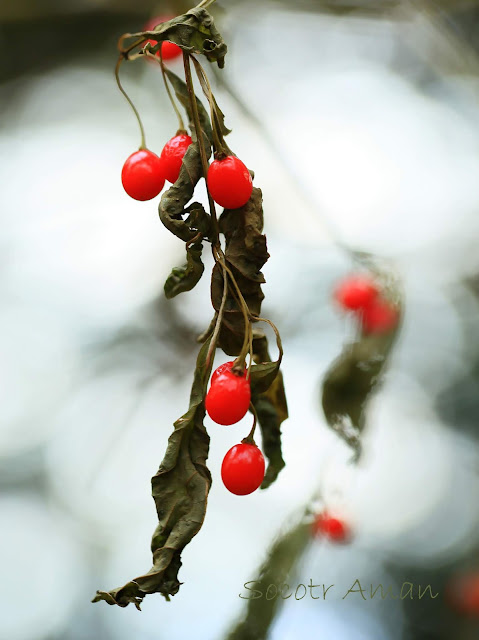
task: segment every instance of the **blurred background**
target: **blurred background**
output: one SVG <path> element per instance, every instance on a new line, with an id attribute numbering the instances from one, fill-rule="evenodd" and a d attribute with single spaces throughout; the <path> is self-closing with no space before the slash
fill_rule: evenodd
<path id="1" fill-rule="evenodd" d="M 262 188 L 270 259 L 266 266 L 264 313 L 279 326 L 285 347 L 284 372 L 290 415 L 283 429 L 286 466 L 271 489 L 239 499 L 222 486 L 220 468 L 224 452 L 247 433 L 249 418 L 226 430 L 205 419 L 211 438 L 209 465 L 214 479 L 204 526 L 184 552 L 180 592 L 168 604 L 160 595 L 146 597 L 141 611 L 89 603 L 96 590 L 116 587 L 151 567 L 149 546 L 156 516 L 149 483 L 162 458 L 174 420 L 185 411 L 197 349 L 195 339 L 212 317 L 207 274 L 195 290 L 166 302 L 162 285 L 172 266 L 183 264 L 184 246 L 159 223 L 156 202 L 137 203 L 126 196 L 119 181 L 123 161 L 140 145 L 137 125 L 113 78 L 118 36 L 138 29 L 154 15 L 176 15 L 190 8 L 190 3 L 141 0 L 8 0 L 0 5 L 0 172 L 1 180 L 0 363 L 2 398 L 0 441 L 0 639 L 21 640 L 218 640 L 225 638 L 243 612 L 244 583 L 253 580 L 272 540 L 318 486 L 326 504 L 340 513 L 355 533 L 349 546 L 311 542 L 291 583 L 337 584 L 330 600 L 287 600 L 268 631 L 268 640 L 294 640 L 305 637 L 363 640 L 477 639 L 479 610 L 479 251 L 479 1 L 405 2 L 364 0 L 218 1 L 211 9 L 229 47 L 224 71 L 209 74 L 232 134 L 227 143 L 255 173 L 255 183 Z M 356 268 L 353 251 L 366 251 L 385 261 L 401 280 L 405 295 L 405 322 L 381 389 L 369 407 L 363 462 L 352 468 L 350 451 L 327 427 L 320 406 L 320 380 L 353 331 L 331 302 L 333 284 Z M 149 148 L 158 153 L 177 128 L 157 67 L 140 60 L 121 69 L 124 84 L 143 117 Z M 358 594 L 340 599 L 357 578 L 365 586 L 415 584 L 414 598 L 363 601 Z M 437 598 L 418 599 L 416 586 L 429 584 Z M 172 69 L 182 74 L 182 62 L 171 61 Z"/>

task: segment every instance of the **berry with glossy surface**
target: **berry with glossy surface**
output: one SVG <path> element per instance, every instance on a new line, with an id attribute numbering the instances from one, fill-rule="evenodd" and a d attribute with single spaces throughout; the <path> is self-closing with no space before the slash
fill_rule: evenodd
<path id="1" fill-rule="evenodd" d="M 334 292 L 334 297 L 338 303 L 343 309 L 355 311 L 364 309 L 374 302 L 379 293 L 377 286 L 371 278 L 365 275 L 355 275 L 344 279 L 336 288 Z"/>
<path id="2" fill-rule="evenodd" d="M 173 184 L 178 178 L 180 171 L 183 158 L 192 140 L 190 136 L 184 133 L 175 136 L 166 143 L 161 153 L 161 158 L 163 162 L 164 172 L 166 179 Z"/>
<path id="3" fill-rule="evenodd" d="M 213 373 L 211 377 L 211 384 L 213 384 L 218 378 L 223 376 L 225 374 L 229 374 L 232 372 L 233 364 L 234 366 L 234 361 L 230 361 L 223 364 L 219 365 L 215 371 Z M 245 372 L 246 374 L 246 369 Z"/>
<path id="4" fill-rule="evenodd" d="M 207 183 L 208 189 L 214 201 L 219 205 L 225 208 L 234 209 L 241 207 L 250 199 L 253 187 L 251 176 L 245 164 L 238 158 L 234 156 L 228 156 L 222 159 L 214 160 L 209 167 L 207 175 Z"/>
<path id="5" fill-rule="evenodd" d="M 247 495 L 258 489 L 264 479 L 265 469 L 265 461 L 261 450 L 255 445 L 245 443 L 241 443 L 233 446 L 226 454 L 223 461 L 221 469 L 221 477 L 226 488 L 232 493 L 236 495 Z"/>
<path id="6" fill-rule="evenodd" d="M 158 195 L 164 186 L 165 180 L 162 161 L 156 154 L 146 149 L 140 149 L 129 156 L 125 162 L 122 169 L 121 178 L 124 189 L 129 196 L 137 200 L 142 201 L 150 200 Z"/>
<path id="7" fill-rule="evenodd" d="M 366 308 L 363 310 L 361 320 L 363 332 L 367 334 L 382 334 L 393 330 L 397 325 L 399 317 L 398 310 L 388 302 L 384 300 L 378 299 Z"/>
<path id="8" fill-rule="evenodd" d="M 322 535 L 336 542 L 346 542 L 350 537 L 349 529 L 343 521 L 324 512 L 317 515 L 313 523 L 313 535 L 318 536 Z"/>
<path id="9" fill-rule="evenodd" d="M 206 396 L 205 403 L 206 410 L 210 418 L 218 424 L 225 425 L 230 425 L 234 424 L 243 418 L 248 410 L 251 398 L 250 381 L 243 375 L 237 375 L 230 371 L 226 370 L 215 378 L 212 382 L 209 390 Z"/>
<path id="10" fill-rule="evenodd" d="M 180 47 L 174 43 L 167 41 L 163 41 L 161 48 L 162 60 L 172 60 L 182 55 L 182 51 Z M 153 30 L 157 25 L 167 21 L 175 16 L 159 16 L 154 18 L 153 18 L 144 25 L 143 31 L 149 31 Z M 153 46 L 157 44 L 157 40 L 149 39 L 148 42 Z M 157 52 L 157 56 L 159 57 L 159 52 Z"/>

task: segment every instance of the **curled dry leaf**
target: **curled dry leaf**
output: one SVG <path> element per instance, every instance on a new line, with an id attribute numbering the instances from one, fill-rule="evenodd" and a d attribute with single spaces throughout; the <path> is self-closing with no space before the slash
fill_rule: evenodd
<path id="1" fill-rule="evenodd" d="M 185 267 L 173 268 L 171 274 L 167 279 L 164 286 L 165 298 L 170 299 L 183 292 L 193 289 L 199 281 L 204 271 L 204 265 L 201 260 L 202 248 L 202 243 L 193 243 L 187 250 L 187 263 Z"/>
<path id="2" fill-rule="evenodd" d="M 196 185 L 202 176 L 202 168 L 198 144 L 198 139 L 189 102 L 186 84 L 173 72 L 166 70 L 165 72 L 175 91 L 177 97 L 186 110 L 189 118 L 193 142 L 188 148 L 183 160 L 178 180 L 162 195 L 159 206 L 159 218 L 168 230 L 187 244 L 199 236 L 200 240 L 188 246 L 187 251 L 187 263 L 184 267 L 174 268 L 165 283 L 164 290 L 167 298 L 171 298 L 182 292 L 191 290 L 199 281 L 205 269 L 201 259 L 203 245 L 201 239 L 210 237 L 211 218 L 200 203 L 196 202 L 186 206 L 191 199 Z M 211 148 L 211 126 L 206 112 L 201 102 L 195 95 L 203 135 L 208 142 L 208 148 Z"/>
<path id="3" fill-rule="evenodd" d="M 170 436 L 166 452 L 158 471 L 152 478 L 152 493 L 155 503 L 159 522 L 152 539 L 151 548 L 153 555 L 153 565 L 147 573 L 132 580 L 122 587 L 108 592 L 98 591 L 93 602 L 101 600 L 124 607 L 133 602 L 138 609 L 145 595 L 158 592 L 168 598 L 177 593 L 180 585 L 177 574 L 181 564 L 181 552 L 201 528 L 206 512 L 207 498 L 211 484 L 211 476 L 206 464 L 209 447 L 209 437 L 203 424 L 205 413 L 204 398 L 208 381 L 211 371 L 211 364 L 206 367 L 206 357 L 210 342 L 209 338 L 201 347 L 197 360 L 188 411 L 174 423 L 174 430 Z"/>
<path id="4" fill-rule="evenodd" d="M 147 31 L 130 34 L 132 38 L 144 37 L 146 41 L 151 38 L 157 42 L 154 46 L 148 45 L 151 52 L 156 54 L 165 40 L 175 43 L 185 52 L 189 54 L 200 54 L 205 55 L 209 62 L 217 62 L 219 68 L 224 68 L 224 59 L 227 52 L 227 46 L 217 28 L 211 15 L 204 8 L 194 7 L 184 14 L 157 25 L 155 29 Z"/>
<path id="5" fill-rule="evenodd" d="M 264 295 L 260 285 L 265 282 L 261 269 L 269 257 L 266 244 L 266 237 L 262 234 L 263 224 L 262 194 L 259 188 L 254 187 L 251 198 L 243 207 L 232 210 L 225 209 L 219 220 L 220 231 L 224 234 L 226 243 L 225 254 L 226 264 L 233 274 L 240 290 L 251 314 L 259 316 Z M 218 345 L 227 355 L 238 355 L 242 349 L 245 333 L 245 320 L 238 301 L 235 289 L 232 285 L 229 289 Z M 223 274 L 221 266 L 217 263 L 213 269 L 211 290 L 212 304 L 217 312 L 220 308 L 223 291 Z"/>

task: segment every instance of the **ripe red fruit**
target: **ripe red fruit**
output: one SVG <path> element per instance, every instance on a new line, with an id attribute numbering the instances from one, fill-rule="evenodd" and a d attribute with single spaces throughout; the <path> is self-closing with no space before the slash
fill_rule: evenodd
<path id="1" fill-rule="evenodd" d="M 157 196 L 164 186 L 165 179 L 162 160 L 156 154 L 146 149 L 140 149 L 129 156 L 125 162 L 122 169 L 121 178 L 123 186 L 127 194 L 136 200 L 143 201 L 149 200 Z"/>
<path id="2" fill-rule="evenodd" d="M 449 605 L 459 613 L 465 615 L 469 615 L 479 617 L 479 573 L 471 573 L 455 576 L 448 584 L 446 590 L 446 598 Z"/>
<path id="3" fill-rule="evenodd" d="M 183 158 L 192 140 L 190 136 L 186 134 L 178 134 L 169 140 L 165 145 L 160 156 L 163 162 L 164 172 L 166 179 L 173 184 L 178 178 L 180 171 Z"/>
<path id="4" fill-rule="evenodd" d="M 394 329 L 398 322 L 399 317 L 398 310 L 385 300 L 379 299 L 375 301 L 363 311 L 361 320 L 362 324 L 363 332 L 367 334 L 371 333 L 378 334 L 386 333 Z"/>
<path id="5" fill-rule="evenodd" d="M 182 55 L 182 50 L 179 46 L 172 42 L 164 41 L 161 48 L 163 60 L 169 60 L 174 59 Z"/>
<path id="6" fill-rule="evenodd" d="M 218 424 L 225 425 L 230 425 L 235 423 L 242 419 L 248 410 L 251 398 L 250 382 L 245 375 L 236 375 L 230 370 L 225 370 L 213 379 L 205 400 L 206 411 L 211 419 Z"/>
<path id="7" fill-rule="evenodd" d="M 219 365 L 215 371 L 213 373 L 211 377 L 211 384 L 213 384 L 217 378 L 221 377 L 226 373 L 231 373 L 234 363 L 234 361 L 230 361 L 223 364 Z"/>
<path id="8" fill-rule="evenodd" d="M 161 52 L 163 60 L 170 60 L 175 58 L 181 55 L 182 51 L 180 47 L 174 43 L 168 41 L 164 41 L 161 46 Z M 143 29 L 145 31 L 149 31 L 153 30 L 157 25 L 167 21 L 175 16 L 159 16 L 154 18 L 153 18 L 146 23 Z M 157 40 L 150 39 L 146 42 L 148 42 L 153 46 L 157 44 Z M 159 56 L 159 52 L 157 52 L 156 56 Z"/>
<path id="9" fill-rule="evenodd" d="M 334 296 L 339 305 L 345 309 L 355 311 L 364 309 L 370 305 L 377 298 L 379 291 L 376 285 L 372 279 L 365 275 L 355 275 L 345 279 L 335 288 Z"/>
<path id="10" fill-rule="evenodd" d="M 241 443 L 233 446 L 226 454 L 223 461 L 221 469 L 221 477 L 226 488 L 232 493 L 236 495 L 246 495 L 255 491 L 261 484 L 264 478 L 265 470 L 265 463 L 263 455 L 260 449 L 255 445 L 245 443 Z"/>
<path id="11" fill-rule="evenodd" d="M 332 517 L 325 512 L 317 515 L 312 526 L 314 536 L 323 535 L 336 542 L 344 542 L 348 540 L 350 536 L 350 533 L 348 528 L 344 522 L 337 518 Z"/>
<path id="12" fill-rule="evenodd" d="M 220 206 L 231 209 L 236 209 L 246 204 L 251 196 L 253 187 L 251 175 L 243 162 L 235 156 L 227 156 L 225 158 L 213 161 L 208 169 L 207 178 L 207 183 L 208 189 L 214 201 Z"/>

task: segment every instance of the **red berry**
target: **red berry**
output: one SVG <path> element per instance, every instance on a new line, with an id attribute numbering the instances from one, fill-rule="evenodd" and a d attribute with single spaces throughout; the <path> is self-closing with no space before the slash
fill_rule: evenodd
<path id="1" fill-rule="evenodd" d="M 168 41 L 164 41 L 161 46 L 161 52 L 163 60 L 168 60 L 173 59 L 181 55 L 182 51 L 180 47 L 174 43 Z M 145 31 L 149 31 L 153 30 L 157 25 L 167 21 L 175 16 L 159 16 L 152 19 L 146 23 L 143 29 Z M 153 46 L 157 44 L 157 40 L 149 39 L 147 42 Z M 159 52 L 157 52 L 156 56 L 159 56 Z"/>
<path id="2" fill-rule="evenodd" d="M 208 169 L 207 178 L 207 186 L 212 197 L 217 204 L 225 208 L 234 209 L 241 207 L 247 202 L 251 196 L 253 187 L 251 175 L 243 162 L 235 156 L 228 156 L 223 159 L 213 161 Z"/>
<path id="3" fill-rule="evenodd" d="M 364 333 L 369 334 L 369 333 L 380 334 L 389 332 L 395 328 L 398 322 L 399 315 L 397 309 L 388 302 L 380 299 L 375 301 L 363 311 L 361 320 Z"/>
<path id="4" fill-rule="evenodd" d="M 206 410 L 211 419 L 218 424 L 225 425 L 231 425 L 237 422 L 243 418 L 248 410 L 251 398 L 250 381 L 243 375 L 236 375 L 231 371 L 225 371 L 214 379 L 206 396 L 205 403 Z"/>
<path id="5" fill-rule="evenodd" d="M 459 613 L 479 617 L 479 574 L 475 573 L 458 575 L 452 579 L 447 586 L 446 591 L 446 597 L 449 605 Z"/>
<path id="6" fill-rule="evenodd" d="M 221 474 L 224 485 L 230 492 L 236 495 L 246 495 L 255 491 L 261 484 L 264 478 L 265 470 L 265 463 L 263 455 L 261 451 L 257 446 L 252 444 L 242 443 L 233 446 L 226 454 L 223 461 L 221 469 Z"/>
<path id="7" fill-rule="evenodd" d="M 125 162 L 122 169 L 121 178 L 123 186 L 128 195 L 137 200 L 144 201 L 149 200 L 157 196 L 164 186 L 165 179 L 162 160 L 154 153 L 146 149 L 140 149 L 129 156 Z"/>
<path id="8" fill-rule="evenodd" d="M 213 373 L 211 377 L 211 384 L 213 384 L 218 378 L 223 376 L 226 373 L 231 373 L 234 363 L 234 361 L 230 361 L 223 364 L 219 365 L 215 371 Z"/>
<path id="9" fill-rule="evenodd" d="M 165 145 L 160 156 L 163 162 L 165 177 L 169 182 L 174 183 L 178 179 L 183 158 L 192 140 L 190 136 L 186 134 L 179 134 L 170 139 Z"/>
<path id="10" fill-rule="evenodd" d="M 340 306 L 347 310 L 352 310 L 354 311 L 364 309 L 372 303 L 377 297 L 379 293 L 377 286 L 371 278 L 361 275 L 356 275 L 345 279 L 335 288 L 334 296 Z"/>
<path id="11" fill-rule="evenodd" d="M 350 536 L 349 530 L 345 523 L 338 519 L 330 516 L 325 512 L 316 516 L 316 517 L 313 523 L 313 534 L 317 536 L 319 535 L 323 535 L 336 542 L 345 542 Z"/>
<path id="12" fill-rule="evenodd" d="M 177 44 L 168 41 L 164 41 L 161 48 L 163 60 L 170 60 L 178 57 L 182 54 L 182 50 Z"/>

